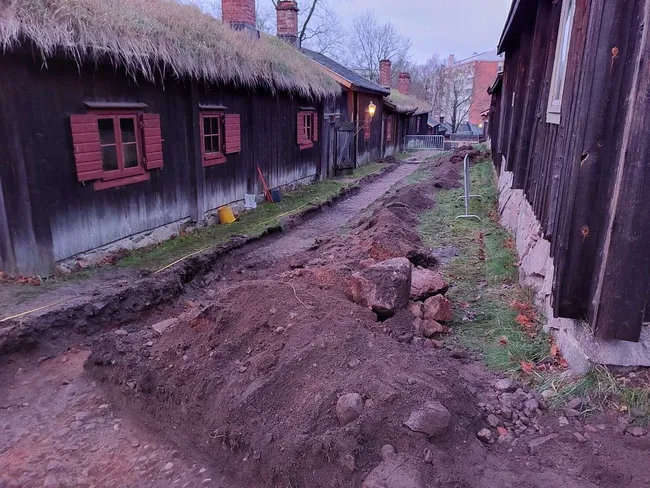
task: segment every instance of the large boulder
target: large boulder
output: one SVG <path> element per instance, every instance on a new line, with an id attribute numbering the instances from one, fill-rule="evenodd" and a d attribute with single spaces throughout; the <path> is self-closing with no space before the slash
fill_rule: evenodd
<path id="1" fill-rule="evenodd" d="M 370 307 L 374 312 L 381 316 L 392 316 L 396 311 L 406 308 L 409 303 L 409 298 L 411 287 L 411 270 L 412 266 L 409 260 L 405 258 L 396 258 L 378 263 L 360 272 L 353 274 L 351 281 L 351 295 L 354 302 Z"/>
<path id="2" fill-rule="evenodd" d="M 447 289 L 447 285 L 440 273 L 428 269 L 420 268 L 415 268 L 412 272 L 412 280 L 410 296 L 411 300 L 418 301 L 425 300 L 430 297 L 443 292 Z"/>
<path id="3" fill-rule="evenodd" d="M 448 299 L 441 295 L 436 295 L 424 301 L 424 320 L 431 320 L 439 322 L 450 322 L 453 318 L 453 310 L 451 302 Z"/>

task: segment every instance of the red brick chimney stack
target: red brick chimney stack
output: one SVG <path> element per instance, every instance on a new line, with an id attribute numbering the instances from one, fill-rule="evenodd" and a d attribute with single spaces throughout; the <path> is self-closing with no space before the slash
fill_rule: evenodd
<path id="1" fill-rule="evenodd" d="M 235 29 L 249 30 L 256 31 L 256 8 L 255 0 L 222 0 L 222 18 L 225 23 L 229 23 Z"/>
<path id="2" fill-rule="evenodd" d="M 392 83 L 392 64 L 390 60 L 381 60 L 379 65 L 380 71 L 380 85 L 383 87 L 390 88 Z"/>
<path id="3" fill-rule="evenodd" d="M 297 47 L 300 47 L 300 41 L 298 35 L 298 14 L 299 10 L 296 1 L 281 0 L 277 2 L 277 37 L 282 39 L 291 44 Z"/>
<path id="4" fill-rule="evenodd" d="M 399 73 L 398 91 L 404 95 L 409 95 L 410 90 L 411 78 L 410 74 L 402 72 L 403 73 Z"/>

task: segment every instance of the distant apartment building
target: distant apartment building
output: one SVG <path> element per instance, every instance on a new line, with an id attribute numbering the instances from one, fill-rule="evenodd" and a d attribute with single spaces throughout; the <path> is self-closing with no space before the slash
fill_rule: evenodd
<path id="1" fill-rule="evenodd" d="M 468 58 L 456 61 L 453 55 L 449 57 L 449 64 L 454 67 L 459 68 L 467 68 L 467 91 L 472 93 L 469 99 L 469 107 L 467 121 L 474 126 L 483 127 L 484 121 L 482 114 L 490 109 L 491 98 L 487 90 L 493 83 L 498 73 L 503 71 L 503 56 L 499 56 L 495 50 L 479 53 L 475 53 Z"/>

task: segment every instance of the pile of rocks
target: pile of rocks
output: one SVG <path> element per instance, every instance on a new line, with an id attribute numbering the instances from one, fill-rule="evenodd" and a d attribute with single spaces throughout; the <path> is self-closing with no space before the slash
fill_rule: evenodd
<path id="1" fill-rule="evenodd" d="M 351 280 L 350 294 L 353 301 L 370 308 L 375 312 L 381 321 L 393 316 L 400 310 L 407 309 L 413 316 L 413 334 L 437 342 L 435 338 L 449 331 L 444 324 L 451 322 L 453 318 L 452 304 L 444 295 L 449 287 L 439 272 L 422 267 L 414 267 L 407 258 L 396 258 L 371 265 L 362 271 L 354 274 Z"/>
<path id="2" fill-rule="evenodd" d="M 486 422 L 489 427 L 481 430 L 478 434 L 479 439 L 486 443 L 503 442 L 508 442 L 528 434 L 543 434 L 543 429 L 537 420 L 543 410 L 548 409 L 544 399 L 536 391 L 527 391 L 511 379 L 501 379 L 495 385 L 497 392 L 496 401 L 487 403 L 479 403 L 478 405 L 486 414 Z"/>

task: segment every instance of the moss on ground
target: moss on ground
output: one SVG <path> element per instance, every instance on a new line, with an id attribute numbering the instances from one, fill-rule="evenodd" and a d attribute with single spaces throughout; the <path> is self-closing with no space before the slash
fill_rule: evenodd
<path id="1" fill-rule="evenodd" d="M 483 195 L 483 199 L 471 199 L 471 213 L 480 216 L 482 221 L 455 218 L 464 213 L 463 190 L 459 189 L 439 191 L 436 195 L 436 207 L 421 216 L 420 231 L 426 245 L 434 249 L 453 248 L 457 255 L 446 265 L 444 273 L 452 285 L 448 296 L 457 304 L 452 339 L 462 345 L 483 354 L 489 367 L 508 373 L 516 373 L 521 370 L 522 363 L 534 363 L 543 360 L 549 353 L 549 341 L 541 332 L 539 323 L 532 324 L 532 328 L 524 329 L 517 321 L 519 312 L 511 306 L 513 302 L 529 303 L 531 299 L 530 293 L 517 284 L 518 271 L 516 265 L 517 259 L 508 233 L 497 222 L 497 191 L 490 160 L 475 164 L 470 172 L 473 190 Z M 423 170 L 420 175 L 414 174 L 414 182 L 424 179 L 428 176 Z"/>

